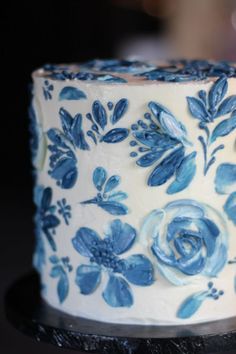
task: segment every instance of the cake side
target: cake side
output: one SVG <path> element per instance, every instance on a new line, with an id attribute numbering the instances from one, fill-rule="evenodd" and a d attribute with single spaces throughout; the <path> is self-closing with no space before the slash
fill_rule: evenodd
<path id="1" fill-rule="evenodd" d="M 108 322 L 142 324 L 187 324 L 219 319 L 236 315 L 233 311 L 235 267 L 235 192 L 236 170 L 235 159 L 236 95 L 236 80 L 231 66 L 208 68 L 198 71 L 182 65 L 181 70 L 168 66 L 165 75 L 150 64 L 135 64 L 134 68 L 124 71 L 121 64 L 113 69 L 92 63 L 78 67 L 74 66 L 63 69 L 52 67 L 34 72 L 34 88 L 31 113 L 31 120 L 34 139 L 32 143 L 33 161 L 36 171 L 35 203 L 38 209 L 36 216 L 37 245 L 33 263 L 40 273 L 42 282 L 42 296 L 50 305 L 71 314 Z"/>

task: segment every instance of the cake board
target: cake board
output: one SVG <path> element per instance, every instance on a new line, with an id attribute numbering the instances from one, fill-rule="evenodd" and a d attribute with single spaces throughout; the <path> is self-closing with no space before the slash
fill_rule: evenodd
<path id="1" fill-rule="evenodd" d="M 33 271 L 15 282 L 8 291 L 5 298 L 5 305 L 7 318 L 15 328 L 39 341 L 50 343 L 59 347 L 91 353 L 112 354 L 184 354 L 228 353 L 227 351 L 236 351 L 236 318 L 234 317 L 229 319 L 201 324 L 182 326 L 158 326 L 126 325 L 105 323 L 71 316 L 57 310 L 46 304 L 40 297 L 40 285 L 38 275 Z"/>

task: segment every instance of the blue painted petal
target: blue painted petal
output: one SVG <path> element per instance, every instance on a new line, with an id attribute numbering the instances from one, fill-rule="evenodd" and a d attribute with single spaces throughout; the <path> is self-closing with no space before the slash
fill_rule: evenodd
<path id="1" fill-rule="evenodd" d="M 48 187 L 44 189 L 42 194 L 41 201 L 41 208 L 45 211 L 51 206 L 52 200 L 52 188 L 50 187 Z"/>
<path id="2" fill-rule="evenodd" d="M 190 296 L 183 302 L 178 310 L 177 315 L 178 318 L 185 319 L 192 317 L 198 310 L 202 304 L 204 300 L 208 297 L 208 292 L 206 291 L 202 292 L 200 292 Z"/>
<path id="3" fill-rule="evenodd" d="M 69 282 L 67 274 L 63 271 L 63 272 L 60 277 L 57 287 L 57 291 L 60 303 L 64 302 L 67 296 L 68 296 L 69 290 Z"/>
<path id="4" fill-rule="evenodd" d="M 109 201 L 102 201 L 96 204 L 100 207 L 109 213 L 109 214 L 118 216 L 119 215 L 126 215 L 128 212 L 128 207 L 125 205 L 121 203 L 115 201 L 111 201 L 107 200 Z"/>
<path id="5" fill-rule="evenodd" d="M 199 218 L 204 217 L 205 211 L 202 205 L 195 201 L 196 200 L 186 199 L 181 199 L 183 200 L 178 200 L 168 203 L 165 208 L 166 212 L 170 212 L 175 211 L 174 217 L 180 217 Z"/>
<path id="6" fill-rule="evenodd" d="M 129 130 L 125 128 L 116 128 L 109 131 L 101 138 L 101 142 L 110 143 L 118 143 L 124 140 L 128 137 L 129 133 Z"/>
<path id="7" fill-rule="evenodd" d="M 106 170 L 102 167 L 98 167 L 94 170 L 93 175 L 93 181 L 94 185 L 98 191 L 101 191 L 105 182 L 107 178 L 107 174 Z"/>
<path id="8" fill-rule="evenodd" d="M 107 124 L 107 114 L 105 109 L 99 100 L 95 101 L 94 101 L 92 108 L 92 111 L 95 122 L 103 129 L 104 129 Z"/>
<path id="9" fill-rule="evenodd" d="M 68 172 L 74 169 L 75 165 L 75 160 L 69 157 L 63 157 L 58 160 L 50 174 L 52 178 L 59 180 L 63 178 Z"/>
<path id="10" fill-rule="evenodd" d="M 212 256 L 207 261 L 207 263 L 204 270 L 204 274 L 209 277 L 216 277 L 222 270 L 227 263 L 228 257 L 228 246 L 222 243 L 216 250 Z"/>
<path id="11" fill-rule="evenodd" d="M 186 136 L 187 136 L 185 127 L 179 122 L 176 119 L 172 114 L 169 114 L 165 112 L 161 112 L 160 117 L 160 124 L 164 132 L 165 133 L 169 135 L 170 137 L 180 141 L 184 143 L 186 140 Z"/>
<path id="12" fill-rule="evenodd" d="M 111 120 L 112 124 L 116 124 L 124 115 L 127 111 L 128 107 L 128 100 L 124 98 L 122 99 L 121 99 L 116 103 Z"/>
<path id="13" fill-rule="evenodd" d="M 229 118 L 222 121 L 215 127 L 211 136 L 210 142 L 213 143 L 217 138 L 225 136 L 231 133 L 236 127 L 236 115 L 234 115 Z"/>
<path id="14" fill-rule="evenodd" d="M 61 187 L 65 189 L 69 189 L 73 187 L 75 184 L 77 180 L 78 175 L 78 171 L 76 167 L 74 167 L 63 176 L 61 183 Z"/>
<path id="15" fill-rule="evenodd" d="M 211 257 L 213 254 L 215 250 L 217 237 L 220 235 L 220 231 L 219 229 L 214 222 L 209 219 L 205 218 L 201 219 L 199 219 L 195 221 L 196 225 L 198 226 L 203 238 L 207 251 L 207 257 Z"/>
<path id="16" fill-rule="evenodd" d="M 236 95 L 232 95 L 232 96 L 227 97 L 220 105 L 217 112 L 217 117 L 222 116 L 232 112 L 236 110 Z"/>
<path id="17" fill-rule="evenodd" d="M 110 177 L 107 181 L 104 188 L 104 193 L 107 193 L 111 191 L 117 187 L 120 183 L 121 179 L 119 176 L 115 175 L 114 175 Z"/>
<path id="18" fill-rule="evenodd" d="M 60 108 L 59 113 L 60 118 L 63 130 L 66 136 L 71 140 L 70 131 L 73 121 L 73 119 L 69 112 L 63 108 Z"/>
<path id="19" fill-rule="evenodd" d="M 80 289 L 81 294 L 86 295 L 92 294 L 97 288 L 99 285 L 101 281 L 101 270 L 99 266 L 97 265 L 81 265 L 77 268 L 76 273 L 76 277 L 75 282 L 76 284 Z"/>
<path id="20" fill-rule="evenodd" d="M 216 172 L 215 183 L 215 188 L 217 193 L 222 194 L 228 194 L 232 192 L 236 189 L 236 165 L 234 164 L 224 163 L 220 165 L 219 165 Z"/>
<path id="21" fill-rule="evenodd" d="M 107 304 L 111 306 L 112 307 L 131 307 L 133 304 L 133 296 L 130 288 L 128 283 L 122 277 L 113 275 L 110 275 L 108 283 L 103 293 L 103 297 Z"/>
<path id="22" fill-rule="evenodd" d="M 172 194 L 177 193 L 187 188 L 192 181 L 196 173 L 196 157 L 197 153 L 196 152 L 192 152 L 192 153 L 188 155 L 185 157 L 176 171 L 176 178 L 174 182 L 168 187 L 167 192 L 168 194 Z"/>
<path id="23" fill-rule="evenodd" d="M 176 271 L 176 269 L 170 267 L 160 263 L 161 262 L 157 263 L 157 267 L 159 271 L 165 279 L 166 279 L 172 284 L 176 286 L 182 286 L 190 284 L 188 280 L 186 280 L 186 276 L 185 276 L 181 273 Z"/>
<path id="24" fill-rule="evenodd" d="M 217 105 L 221 102 L 224 97 L 226 93 L 228 88 L 227 77 L 223 76 L 224 77 L 219 78 L 212 86 L 209 92 L 209 104 L 211 108 L 216 108 Z"/>
<path id="25" fill-rule="evenodd" d="M 81 90 L 75 87 L 67 86 L 60 91 L 59 96 L 59 100 L 75 100 L 86 99 L 87 97 L 85 93 Z"/>
<path id="26" fill-rule="evenodd" d="M 172 267 L 176 267 L 177 265 L 177 260 L 176 260 L 174 252 L 170 249 L 170 254 L 168 255 L 161 249 L 159 243 L 158 244 L 158 239 L 157 237 L 151 248 L 152 251 L 155 256 L 157 257 L 158 261 L 164 264 Z"/>
<path id="27" fill-rule="evenodd" d="M 117 255 L 123 254 L 125 252 L 129 250 L 132 246 L 136 238 L 137 234 L 135 229 L 130 225 L 126 223 L 122 223 L 121 220 L 117 219 L 111 222 L 110 227 L 110 232 L 108 237 L 111 241 L 113 252 Z"/>
<path id="28" fill-rule="evenodd" d="M 73 122 L 73 123 L 71 127 L 71 134 L 73 138 L 73 143 L 74 141 L 75 146 L 82 150 L 89 150 L 89 146 L 86 141 L 84 133 L 82 129 L 82 115 L 80 114 L 78 114 L 74 117 Z"/>
<path id="29" fill-rule="evenodd" d="M 168 242 L 172 241 L 175 237 L 176 233 L 189 227 L 194 219 L 187 217 L 174 217 L 168 225 L 167 230 L 167 240 Z"/>
<path id="30" fill-rule="evenodd" d="M 165 150 L 161 150 L 154 152 L 150 152 L 146 154 L 139 158 L 136 162 L 136 164 L 142 167 L 148 167 L 152 165 L 158 160 L 162 157 L 165 152 Z"/>
<path id="31" fill-rule="evenodd" d="M 92 255 L 91 248 L 94 248 L 100 240 L 99 236 L 95 231 L 91 229 L 86 227 L 81 227 L 77 232 L 75 236 L 72 240 L 72 243 L 76 251 L 82 255 L 83 256 L 87 257 L 91 257 Z"/>
<path id="32" fill-rule="evenodd" d="M 224 210 L 226 213 L 230 221 L 231 220 L 236 226 L 236 192 L 232 192 L 234 193 L 231 193 L 226 202 L 224 206 Z"/>
<path id="33" fill-rule="evenodd" d="M 179 143 L 177 140 L 170 138 L 167 134 L 163 134 L 158 132 L 152 131 L 145 130 L 141 131 L 136 131 L 132 133 L 135 138 L 141 143 L 149 147 L 155 147 L 161 150 L 161 151 L 165 151 L 175 146 Z"/>
<path id="34" fill-rule="evenodd" d="M 164 218 L 164 211 L 161 209 L 156 209 L 149 213 L 146 218 L 145 218 L 140 231 L 139 238 L 141 243 L 146 247 L 148 246 L 150 240 L 156 238 L 158 235 L 159 230 L 161 225 Z"/>
<path id="35" fill-rule="evenodd" d="M 163 111 L 164 112 L 171 115 L 171 112 L 165 107 L 158 103 L 152 101 L 148 103 L 148 106 L 151 111 L 153 114 L 157 119 L 160 124 L 160 115 Z"/>
<path id="36" fill-rule="evenodd" d="M 59 277 L 61 275 L 63 271 L 63 270 L 62 266 L 58 265 L 59 266 L 53 266 L 50 272 L 50 277 L 55 278 Z"/>
<path id="37" fill-rule="evenodd" d="M 187 97 L 188 107 L 190 112 L 194 118 L 204 121 L 208 121 L 208 113 L 205 106 L 202 101 L 196 98 L 192 97 Z"/>
<path id="38" fill-rule="evenodd" d="M 113 201 L 121 201 L 128 198 L 128 197 L 127 193 L 121 191 L 117 191 L 119 192 L 116 192 L 109 194 L 108 200 Z"/>
<path id="39" fill-rule="evenodd" d="M 181 147 L 169 154 L 167 157 L 163 159 L 159 165 L 155 167 L 148 179 L 148 185 L 151 186 L 158 186 L 163 184 L 174 175 L 177 168 L 180 164 L 182 161 L 184 157 L 184 153 L 185 149 L 181 145 Z"/>
<path id="40" fill-rule="evenodd" d="M 60 260 L 59 259 L 56 255 L 53 255 L 49 257 L 49 259 L 52 264 L 56 264 L 59 263 Z"/>
<path id="41" fill-rule="evenodd" d="M 187 258 L 181 258 L 178 260 L 177 261 L 177 265 L 178 269 L 182 271 L 184 274 L 192 276 L 197 274 L 201 273 L 204 268 L 206 263 L 206 259 L 199 253 L 199 254 L 192 258 L 191 259 Z"/>
<path id="42" fill-rule="evenodd" d="M 53 229 L 59 225 L 60 224 L 60 220 L 59 219 L 56 215 L 51 214 L 47 214 L 49 215 L 44 216 L 42 221 L 43 223 L 43 228 L 48 230 L 49 229 Z"/>
<path id="43" fill-rule="evenodd" d="M 64 134 L 62 134 L 60 130 L 53 128 L 52 128 L 48 130 L 47 135 L 51 142 L 54 144 L 59 147 L 68 149 L 71 145 L 70 141 L 68 140 Z"/>
<path id="44" fill-rule="evenodd" d="M 143 255 L 139 254 L 137 255 L 133 255 L 125 259 L 125 269 L 122 274 L 123 274 L 128 281 L 133 284 L 141 286 L 148 286 L 154 283 L 154 270 L 152 264 L 148 258 Z"/>

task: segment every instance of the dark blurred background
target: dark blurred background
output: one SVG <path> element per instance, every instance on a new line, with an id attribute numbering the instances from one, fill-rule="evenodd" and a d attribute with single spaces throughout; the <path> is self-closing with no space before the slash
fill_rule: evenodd
<path id="1" fill-rule="evenodd" d="M 5 319 L 3 307 L 3 295 L 9 285 L 21 275 L 30 270 L 34 238 L 32 219 L 33 213 L 31 168 L 30 164 L 27 110 L 29 99 L 27 92 L 31 71 L 45 63 L 55 63 L 83 61 L 93 58 L 108 58 L 113 56 L 142 58 L 187 57 L 203 57 L 236 59 L 236 1 L 230 0 L 80 0 L 52 1 L 48 0 L 32 1 L 15 1 L 7 0 L 0 3 L 0 50 L 1 104 L 0 108 L 1 122 L 1 151 L 0 174 L 1 178 L 0 203 L 1 207 L 0 220 L 1 239 L 0 254 L 0 354 L 38 354 L 71 353 L 71 351 L 61 350 L 45 344 L 39 344 L 14 330 Z"/>

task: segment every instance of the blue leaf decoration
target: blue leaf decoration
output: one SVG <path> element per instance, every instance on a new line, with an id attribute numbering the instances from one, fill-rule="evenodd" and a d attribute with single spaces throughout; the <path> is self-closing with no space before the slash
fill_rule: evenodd
<path id="1" fill-rule="evenodd" d="M 80 289 L 81 294 L 86 295 L 92 294 L 97 288 L 99 285 L 101 281 L 101 270 L 99 266 L 97 265 L 82 265 L 77 268 L 76 273 L 76 277 L 75 282 L 76 284 Z"/>
<path id="2" fill-rule="evenodd" d="M 179 309 L 177 313 L 177 317 L 183 319 L 187 319 L 193 316 L 198 310 L 202 304 L 205 299 L 207 298 L 208 294 L 207 290 L 203 292 L 200 292 L 196 294 L 189 296 L 182 304 Z"/>
<path id="3" fill-rule="evenodd" d="M 141 131 L 133 132 L 133 136 L 141 143 L 149 147 L 154 147 L 159 149 L 163 151 L 167 150 L 179 144 L 179 141 L 176 140 L 169 137 L 168 135 L 153 131 L 150 131 L 145 130 Z"/>
<path id="4" fill-rule="evenodd" d="M 236 115 L 224 120 L 217 125 L 213 131 L 212 135 L 211 136 L 210 142 L 213 143 L 218 137 L 222 137 L 227 135 L 233 131 L 236 127 Z"/>
<path id="5" fill-rule="evenodd" d="M 48 187 L 43 190 L 43 192 L 41 202 L 41 208 L 45 211 L 50 207 L 52 200 L 52 188 L 50 187 Z"/>
<path id="6" fill-rule="evenodd" d="M 133 245 L 135 241 L 137 234 L 136 230 L 130 225 L 126 223 L 122 223 L 121 220 L 117 219 L 111 222 L 110 227 L 110 232 L 108 237 L 111 241 L 112 246 L 113 244 L 113 251 L 116 255 L 120 255 L 129 250 Z"/>
<path id="7" fill-rule="evenodd" d="M 181 147 L 171 153 L 165 158 L 163 159 L 159 165 L 155 167 L 148 179 L 148 185 L 151 186 L 158 186 L 163 184 L 174 175 L 175 171 L 182 161 L 184 157 L 184 151 L 185 151 L 184 147 Z"/>
<path id="8" fill-rule="evenodd" d="M 64 132 L 69 139 L 71 140 L 71 137 L 70 132 L 73 121 L 73 119 L 69 112 L 64 109 L 65 108 L 60 108 L 59 113 L 60 118 L 62 127 Z"/>
<path id="9" fill-rule="evenodd" d="M 196 98 L 192 97 L 187 97 L 188 107 L 190 112 L 194 118 L 204 121 L 208 121 L 208 113 L 205 106 L 202 101 Z"/>
<path id="10" fill-rule="evenodd" d="M 125 259 L 125 269 L 123 272 L 123 274 L 128 281 L 133 284 L 141 286 L 148 286 L 154 283 L 154 270 L 152 264 L 148 258 L 143 255 L 139 254 L 137 255 L 133 255 Z"/>
<path id="11" fill-rule="evenodd" d="M 58 180 L 62 179 L 64 176 L 66 174 L 74 168 L 76 163 L 74 159 L 65 156 L 65 157 L 60 158 L 55 165 L 52 171 L 51 172 L 51 177 Z"/>
<path id="12" fill-rule="evenodd" d="M 228 194 L 232 192 L 236 189 L 236 165 L 234 164 L 224 163 L 220 165 L 219 165 L 216 172 L 215 183 L 215 188 L 217 193 L 222 194 Z"/>
<path id="13" fill-rule="evenodd" d="M 212 86 L 209 92 L 209 103 L 210 107 L 214 109 L 220 103 L 224 97 L 227 91 L 228 87 L 227 79 L 224 75 L 223 77 L 220 77 Z"/>
<path id="14" fill-rule="evenodd" d="M 104 193 L 108 193 L 109 192 L 116 188 L 120 183 L 121 179 L 118 175 L 114 175 L 110 177 L 107 181 L 105 185 L 104 192 Z"/>
<path id="15" fill-rule="evenodd" d="M 60 302 L 60 303 L 64 302 L 64 301 L 68 295 L 69 291 L 69 282 L 67 274 L 63 271 L 63 272 L 60 277 L 57 287 L 57 291 Z"/>
<path id="16" fill-rule="evenodd" d="M 53 229 L 57 227 L 60 223 L 60 221 L 58 217 L 52 214 L 47 214 L 49 215 L 44 216 L 43 221 L 43 228 L 46 229 Z"/>
<path id="17" fill-rule="evenodd" d="M 83 256 L 88 257 L 92 257 L 93 254 L 90 250 L 91 247 L 94 247 L 94 244 L 98 243 L 100 239 L 98 234 L 93 230 L 89 228 L 85 227 L 81 227 L 77 232 L 75 236 L 72 240 L 72 243 L 77 252 Z"/>
<path id="18" fill-rule="evenodd" d="M 100 207 L 109 213 L 109 214 L 114 215 L 125 215 L 128 213 L 128 209 L 126 205 L 120 203 L 115 201 L 102 201 L 98 203 L 99 208 Z"/>
<path id="19" fill-rule="evenodd" d="M 121 307 L 131 307 L 133 304 L 133 298 L 131 290 L 128 283 L 122 277 L 114 275 L 110 275 L 108 283 L 103 293 L 103 297 L 107 304 L 114 308 Z"/>
<path id="20" fill-rule="evenodd" d="M 120 201 L 128 198 L 128 197 L 127 193 L 119 191 L 120 192 L 115 192 L 110 194 L 108 198 L 108 200 L 116 201 Z"/>
<path id="21" fill-rule="evenodd" d="M 52 264 L 56 264 L 59 263 L 59 258 L 55 255 L 53 255 L 49 257 L 49 259 Z"/>
<path id="22" fill-rule="evenodd" d="M 128 100 L 124 98 L 120 100 L 119 100 L 115 106 L 111 119 L 112 124 L 116 124 L 124 115 L 126 112 L 128 108 Z"/>
<path id="23" fill-rule="evenodd" d="M 53 266 L 50 272 L 50 277 L 55 278 L 59 277 L 62 273 L 63 272 L 63 268 L 59 265 L 57 266 Z"/>
<path id="24" fill-rule="evenodd" d="M 129 130 L 125 128 L 116 128 L 109 131 L 101 138 L 101 142 L 110 143 L 118 143 L 122 141 L 127 138 L 129 134 Z"/>
<path id="25" fill-rule="evenodd" d="M 92 108 L 92 111 L 94 119 L 99 126 L 103 129 L 104 129 L 107 124 L 107 114 L 105 109 L 99 100 L 95 101 L 94 101 Z"/>
<path id="26" fill-rule="evenodd" d="M 71 133 L 75 146 L 82 150 L 89 150 L 89 146 L 87 143 L 85 139 L 84 133 L 82 129 L 82 115 L 77 113 L 73 120 L 73 123 L 71 127 Z"/>
<path id="27" fill-rule="evenodd" d="M 47 135 L 51 142 L 59 147 L 68 149 L 70 145 L 70 141 L 66 138 L 64 134 L 61 133 L 58 129 L 52 128 L 48 130 Z"/>
<path id="28" fill-rule="evenodd" d="M 158 160 L 162 157 L 165 152 L 165 150 L 158 150 L 160 151 L 150 152 L 148 153 L 139 158 L 136 162 L 136 164 L 142 167 L 148 167 L 152 165 Z"/>
<path id="29" fill-rule="evenodd" d="M 222 116 L 232 112 L 236 109 L 236 95 L 232 95 L 232 96 L 227 97 L 220 105 L 217 112 L 217 117 Z"/>
<path id="30" fill-rule="evenodd" d="M 196 157 L 197 153 L 196 152 L 192 152 L 192 153 L 185 157 L 176 171 L 176 178 L 174 182 L 168 187 L 167 192 L 168 194 L 172 194 L 177 193 L 187 188 L 192 181 L 196 173 Z"/>
<path id="31" fill-rule="evenodd" d="M 233 192 L 228 198 L 224 206 L 224 210 L 226 213 L 230 221 L 231 220 L 236 226 L 236 192 Z"/>
<path id="32" fill-rule="evenodd" d="M 77 180 L 78 174 L 77 168 L 75 167 L 74 167 L 65 174 L 64 175 L 61 182 L 61 187 L 64 189 L 68 189 L 72 188 L 75 184 Z"/>
<path id="33" fill-rule="evenodd" d="M 87 97 L 85 93 L 77 88 L 76 87 L 66 86 L 60 91 L 59 96 L 59 100 L 75 100 L 86 99 Z"/>
<path id="34" fill-rule="evenodd" d="M 186 140 L 186 130 L 184 126 L 179 122 L 176 119 L 172 114 L 169 114 L 165 112 L 161 112 L 159 119 L 160 120 L 160 124 L 164 132 L 170 136 L 170 137 L 180 141 L 184 143 Z"/>
<path id="35" fill-rule="evenodd" d="M 152 101 L 148 103 L 148 106 L 151 111 L 153 114 L 157 119 L 160 124 L 160 114 L 163 112 L 167 113 L 165 114 L 170 114 L 171 116 L 171 112 L 165 107 L 158 103 Z"/>
<path id="36" fill-rule="evenodd" d="M 106 170 L 102 167 L 98 167 L 94 170 L 93 175 L 93 181 L 94 185 L 98 191 L 101 191 L 105 182 L 107 178 L 107 174 Z"/>

